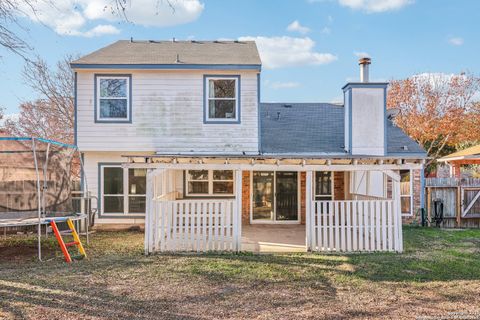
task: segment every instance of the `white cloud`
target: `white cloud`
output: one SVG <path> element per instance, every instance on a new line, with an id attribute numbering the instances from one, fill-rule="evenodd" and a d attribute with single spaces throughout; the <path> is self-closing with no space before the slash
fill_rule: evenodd
<path id="1" fill-rule="evenodd" d="M 273 37 L 256 36 L 256 37 L 247 36 L 238 38 L 241 41 L 256 41 L 262 61 L 263 65 L 266 69 L 271 69 L 285 67 L 327 64 L 337 60 L 337 56 L 330 53 L 323 53 L 314 51 L 315 42 L 308 37 L 298 38 L 285 36 Z"/>
<path id="2" fill-rule="evenodd" d="M 365 52 L 358 51 L 354 51 L 354 55 L 358 57 L 359 58 L 371 58 L 371 55 L 369 53 Z"/>
<path id="3" fill-rule="evenodd" d="M 82 35 L 86 37 L 93 37 L 105 35 L 109 35 L 116 34 L 120 33 L 120 30 L 115 27 L 111 25 L 99 25 L 95 27 L 88 31 L 83 33 Z"/>
<path id="4" fill-rule="evenodd" d="M 343 6 L 348 7 L 355 10 L 360 10 L 364 11 L 368 13 L 373 13 L 389 11 L 401 9 L 401 8 L 414 2 L 414 0 L 338 0 L 339 4 Z"/>
<path id="5" fill-rule="evenodd" d="M 463 38 L 459 37 L 450 37 L 448 40 L 448 42 L 452 45 L 456 46 L 460 46 L 464 44 L 464 42 Z"/>
<path id="6" fill-rule="evenodd" d="M 43 0 L 33 2 L 35 13 L 24 2 L 20 2 L 20 9 L 33 21 L 41 23 L 52 28 L 57 34 L 66 35 L 91 37 L 109 34 L 117 34 L 121 31 L 111 24 L 105 24 L 105 21 L 114 22 L 120 22 L 125 21 L 125 17 L 120 14 L 116 14 L 113 6 L 115 2 L 110 0 L 59 0 L 55 1 Z M 161 27 L 170 26 L 187 23 L 196 20 L 202 12 L 205 5 L 198 0 L 193 0 L 173 1 L 170 8 L 168 1 L 158 0 L 136 0 L 133 2 L 128 1 L 125 12 L 126 18 L 129 22 L 140 25 Z"/>
<path id="7" fill-rule="evenodd" d="M 204 4 L 197 0 L 191 0 L 173 1 L 169 2 L 165 0 L 136 0 L 134 1 L 127 1 L 127 5 L 125 13 L 128 20 L 133 23 L 145 26 L 155 26 L 160 27 L 171 26 L 188 23 L 198 19 L 204 8 Z M 112 0 L 79 0 L 84 3 L 83 10 L 85 17 L 89 19 L 103 19 L 116 21 L 122 18 L 112 14 Z"/>
<path id="8" fill-rule="evenodd" d="M 310 32 L 310 28 L 304 26 L 303 27 L 297 19 L 287 26 L 287 31 L 295 32 L 299 32 L 301 34 L 305 34 L 309 32 Z"/>
<path id="9" fill-rule="evenodd" d="M 300 86 L 301 84 L 298 82 L 282 82 L 277 81 L 273 82 L 267 82 L 266 85 L 271 88 L 276 90 L 279 89 L 285 89 L 296 88 Z"/>

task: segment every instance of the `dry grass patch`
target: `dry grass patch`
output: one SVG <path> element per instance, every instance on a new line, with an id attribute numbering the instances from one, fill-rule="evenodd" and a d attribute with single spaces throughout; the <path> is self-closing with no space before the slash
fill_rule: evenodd
<path id="1" fill-rule="evenodd" d="M 87 251 L 89 259 L 68 265 L 63 263 L 53 239 L 43 243 L 51 260 L 41 263 L 36 262 L 30 251 L 21 248 L 34 248 L 34 240 L 15 237 L 0 241 L 0 318 L 11 319 L 257 319 L 296 319 L 300 318 L 361 319 L 381 318 L 408 319 L 423 315 L 444 315 L 449 312 L 468 312 L 480 314 L 480 254 L 478 244 L 480 230 L 450 231 L 432 229 L 404 228 L 405 254 L 384 253 L 344 255 L 294 254 L 257 255 L 247 254 L 160 255 L 145 257 L 143 253 L 143 234 L 136 232 L 103 232 L 95 234 Z"/>

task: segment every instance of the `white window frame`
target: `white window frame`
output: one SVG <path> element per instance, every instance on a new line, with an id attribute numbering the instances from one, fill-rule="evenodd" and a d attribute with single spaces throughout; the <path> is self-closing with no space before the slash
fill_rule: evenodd
<path id="1" fill-rule="evenodd" d="M 313 192 L 314 201 L 332 201 L 335 199 L 334 194 L 334 171 L 330 171 L 331 177 L 331 193 L 330 195 L 326 194 L 321 194 L 321 195 L 316 193 L 317 189 L 316 174 L 318 171 L 314 171 L 313 176 L 314 183 L 313 184 L 314 189 Z M 331 200 L 317 200 L 317 197 L 323 197 L 321 196 L 326 197 L 331 196 Z"/>
<path id="2" fill-rule="evenodd" d="M 405 213 L 401 212 L 401 215 L 404 217 L 409 217 L 413 216 L 414 212 L 413 213 L 414 202 L 413 204 L 414 199 L 413 194 L 414 196 L 413 183 L 413 173 L 412 169 L 408 169 L 409 173 L 410 183 L 410 194 L 408 195 L 401 195 L 400 193 L 400 199 L 405 198 L 410 198 L 410 211 L 409 213 Z M 404 171 L 403 168 L 401 171 Z M 400 174 L 400 170 L 399 173 Z"/>
<path id="3" fill-rule="evenodd" d="M 146 197 L 146 194 L 139 194 L 131 195 L 129 191 L 129 179 L 128 175 L 129 169 L 134 170 L 133 168 L 123 168 L 121 164 L 106 164 L 100 166 L 100 185 L 101 191 L 100 189 L 101 203 L 101 215 L 106 217 L 111 216 L 125 215 L 126 216 L 145 216 L 145 213 L 128 213 L 129 205 L 129 201 L 130 197 L 138 197 L 142 196 Z M 123 195 L 110 195 L 104 193 L 104 168 L 119 168 L 123 169 Z M 106 213 L 104 211 L 105 202 L 104 197 L 107 196 L 114 196 L 123 197 L 123 202 L 124 212 Z"/>
<path id="4" fill-rule="evenodd" d="M 208 172 L 208 176 L 207 180 L 189 180 L 189 171 L 197 171 L 197 170 L 185 170 L 185 193 L 186 197 L 231 197 L 235 196 L 235 174 L 234 170 L 204 170 Z M 189 193 L 188 184 L 190 181 L 195 182 L 208 182 L 208 194 L 196 193 Z M 213 193 L 213 182 L 233 182 L 233 193 Z M 231 180 L 213 180 L 213 171 L 233 171 L 233 175 Z M 203 170 L 198 168 L 198 171 L 201 171 Z"/>
<path id="5" fill-rule="evenodd" d="M 131 90 L 130 85 L 131 85 L 130 80 L 130 76 L 126 76 L 122 75 L 116 76 L 97 75 L 96 78 L 96 121 L 107 122 L 131 122 L 131 107 L 130 94 Z M 126 117 L 124 118 L 109 118 L 101 117 L 101 107 L 100 102 L 102 99 L 117 100 L 126 100 L 127 104 Z M 101 97 L 100 86 L 100 82 L 105 79 L 126 80 L 126 97 Z"/>
<path id="6" fill-rule="evenodd" d="M 216 123 L 214 122 L 223 123 L 221 122 L 228 123 L 235 123 L 239 122 L 239 112 L 240 114 L 239 105 L 239 76 L 205 76 L 205 111 L 204 109 L 205 116 L 205 122 L 208 123 Z M 209 115 L 209 100 L 223 100 L 230 101 L 235 100 L 235 118 L 211 118 Z M 235 98 L 220 98 L 210 97 L 210 86 L 209 84 L 210 80 L 235 80 Z"/>

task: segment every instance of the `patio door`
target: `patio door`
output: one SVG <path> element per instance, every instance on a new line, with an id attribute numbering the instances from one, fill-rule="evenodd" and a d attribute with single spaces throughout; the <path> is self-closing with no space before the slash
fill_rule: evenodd
<path id="1" fill-rule="evenodd" d="M 254 171 L 252 179 L 252 222 L 294 222 L 298 221 L 298 172 L 292 172 Z"/>

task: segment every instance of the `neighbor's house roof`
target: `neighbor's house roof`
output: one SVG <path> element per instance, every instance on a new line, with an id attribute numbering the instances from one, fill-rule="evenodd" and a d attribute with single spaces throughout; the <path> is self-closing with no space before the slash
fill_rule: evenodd
<path id="1" fill-rule="evenodd" d="M 448 155 L 437 160 L 443 162 L 450 161 L 467 160 L 465 161 L 472 160 L 480 160 L 480 145 L 478 145 L 462 150 L 456 152 Z"/>
<path id="2" fill-rule="evenodd" d="M 266 154 L 346 154 L 344 147 L 344 105 L 325 103 L 260 103 L 260 133 L 261 153 Z M 393 125 L 392 121 L 387 120 L 387 156 L 407 156 L 423 158 L 427 156 L 425 151 L 399 128 Z"/>
<path id="3" fill-rule="evenodd" d="M 120 69 L 121 68 L 160 68 L 162 67 L 171 69 L 184 68 L 200 68 L 208 66 L 215 66 L 225 68 L 260 69 L 261 65 L 261 60 L 256 45 L 254 41 L 139 41 L 121 40 L 71 62 L 72 68 L 95 68 L 108 67 Z"/>

